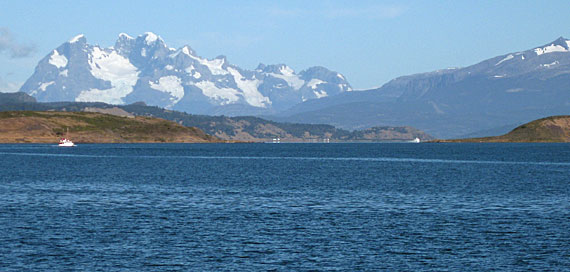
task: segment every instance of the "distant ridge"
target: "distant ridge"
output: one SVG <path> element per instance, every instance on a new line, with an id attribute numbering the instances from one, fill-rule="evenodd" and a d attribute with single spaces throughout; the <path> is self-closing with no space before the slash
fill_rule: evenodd
<path id="1" fill-rule="evenodd" d="M 363 141 L 367 142 L 388 141 L 408 141 L 417 137 L 423 140 L 435 139 L 431 136 L 411 127 L 380 127 L 359 131 L 350 131 L 337 128 L 331 125 L 321 124 L 285 123 L 266 120 L 258 117 L 248 116 L 235 117 L 196 115 L 161 108 L 154 106 L 147 106 L 143 103 L 139 102 L 127 105 L 111 105 L 99 102 L 68 102 L 30 103 L 17 102 L 0 105 L 0 112 L 5 111 L 53 111 L 76 112 L 94 112 L 105 113 L 123 117 L 143 116 L 166 119 L 187 127 L 198 127 L 206 133 L 224 140 L 237 141 L 266 142 L 279 137 L 285 142 L 344 142 Z M 26 94 L 21 94 L 26 98 Z"/>
<path id="2" fill-rule="evenodd" d="M 466 67 L 442 69 L 430 72 L 403 76 L 394 79 L 374 90 L 340 93 L 334 96 L 306 101 L 270 118 L 277 121 L 331 124 L 343 129 L 359 129 L 377 126 L 412 126 L 440 138 L 456 138 L 473 133 L 514 124 L 520 124 L 547 116 L 570 114 L 570 44 L 570 40 L 561 37 L 549 43 L 523 51 L 513 52 L 497 56 Z"/>
<path id="3" fill-rule="evenodd" d="M 20 103 L 35 103 L 37 102 L 35 98 L 26 94 L 26 93 L 21 92 L 13 93 L 1 93 L 0 91 L 0 105 L 4 105 Z"/>

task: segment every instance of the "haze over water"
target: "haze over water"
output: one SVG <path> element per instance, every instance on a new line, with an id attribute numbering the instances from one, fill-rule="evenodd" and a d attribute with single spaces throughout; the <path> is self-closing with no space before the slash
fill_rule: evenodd
<path id="1" fill-rule="evenodd" d="M 7 270 L 125 270 L 146 271 L 169 270 L 431 270 L 567 270 L 570 265 L 570 146 L 566 144 L 167 144 L 91 145 L 86 144 L 66 150 L 49 145 L 0 145 L 0 266 Z"/>

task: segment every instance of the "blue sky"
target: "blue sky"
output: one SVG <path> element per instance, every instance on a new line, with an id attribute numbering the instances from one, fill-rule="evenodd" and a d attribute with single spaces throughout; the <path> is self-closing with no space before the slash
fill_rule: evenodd
<path id="1" fill-rule="evenodd" d="M 149 30 L 160 35 L 170 47 L 179 47 L 188 44 L 201 56 L 211 58 L 225 54 L 229 62 L 246 69 L 254 69 L 260 63 L 270 64 L 285 63 L 297 71 L 319 65 L 344 74 L 355 89 L 365 89 L 379 86 L 398 76 L 446 68 L 467 66 L 491 57 L 543 45 L 561 36 L 570 38 L 570 2 L 566 1 L 333 1 L 99 1 L 1 1 L 0 6 L 0 91 L 14 90 L 32 74 L 38 61 L 59 45 L 78 34 L 84 33 L 89 43 L 104 46 L 112 46 L 121 31 L 135 37 Z"/>

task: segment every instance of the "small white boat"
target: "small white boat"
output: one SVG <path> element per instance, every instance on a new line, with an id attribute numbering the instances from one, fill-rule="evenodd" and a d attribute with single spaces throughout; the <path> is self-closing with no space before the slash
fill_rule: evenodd
<path id="1" fill-rule="evenodd" d="M 412 143 L 419 143 L 422 141 L 420 139 L 416 137 L 414 140 L 410 141 Z"/>
<path id="2" fill-rule="evenodd" d="M 76 146 L 71 140 L 66 137 L 64 137 L 60 139 L 58 146 L 61 147 L 72 147 Z M 69 131 L 69 129 L 68 128 L 66 134 L 67 135 Z"/>
<path id="3" fill-rule="evenodd" d="M 59 145 L 57 146 L 64 147 L 72 147 L 76 145 L 70 140 L 66 138 L 61 138 L 59 142 Z"/>

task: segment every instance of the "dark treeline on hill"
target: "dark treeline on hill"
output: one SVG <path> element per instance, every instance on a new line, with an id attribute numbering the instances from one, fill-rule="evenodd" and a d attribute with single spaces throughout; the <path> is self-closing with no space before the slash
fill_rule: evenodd
<path id="1" fill-rule="evenodd" d="M 143 103 L 137 103 L 126 105 L 113 105 L 97 102 L 60 102 L 38 103 L 34 98 L 22 93 L 0 93 L 0 111 L 67 111 L 74 112 L 91 111 L 123 116 L 130 115 L 156 117 L 173 121 L 188 127 L 198 127 L 208 134 L 213 135 L 225 140 L 252 141 L 270 141 L 274 138 L 278 137 L 285 141 L 305 141 L 316 142 L 328 139 L 332 141 L 404 141 L 411 140 L 417 137 L 423 140 L 430 140 L 434 138 L 429 135 L 412 127 L 376 127 L 364 130 L 352 131 L 336 128 L 332 125 L 316 124 L 282 123 L 251 116 L 237 117 L 196 115 L 173 111 L 154 106 L 148 106 Z"/>

